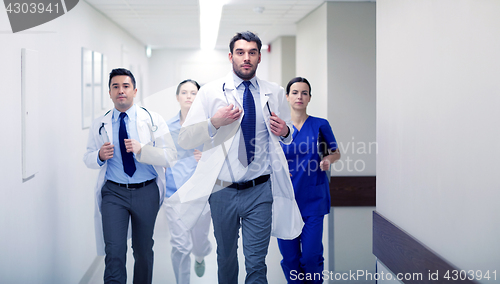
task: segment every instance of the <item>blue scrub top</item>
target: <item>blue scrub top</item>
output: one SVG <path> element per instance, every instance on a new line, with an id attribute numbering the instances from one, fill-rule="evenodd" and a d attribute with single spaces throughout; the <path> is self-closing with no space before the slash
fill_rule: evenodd
<path id="1" fill-rule="evenodd" d="M 329 148 L 332 152 L 337 149 L 337 143 L 331 127 L 326 119 L 309 116 L 304 123 L 299 132 L 294 125 L 293 140 L 290 145 L 281 144 L 288 162 L 289 169 L 297 203 L 302 216 L 307 216 L 324 215 L 330 213 L 330 197 L 328 177 L 325 171 L 321 171 L 319 165 L 321 161 L 318 151 L 318 136 L 320 131 Z"/>
<path id="2" fill-rule="evenodd" d="M 178 141 L 178 137 L 181 126 L 180 123 L 180 111 L 178 114 L 166 122 L 169 128 L 171 135 L 176 147 L 178 160 L 176 164 L 172 167 L 168 167 L 165 174 L 166 176 L 166 197 L 169 197 L 175 193 L 193 174 L 198 164 L 194 157 L 194 149 L 187 150 L 179 146 Z M 201 151 L 203 146 L 196 148 Z"/>

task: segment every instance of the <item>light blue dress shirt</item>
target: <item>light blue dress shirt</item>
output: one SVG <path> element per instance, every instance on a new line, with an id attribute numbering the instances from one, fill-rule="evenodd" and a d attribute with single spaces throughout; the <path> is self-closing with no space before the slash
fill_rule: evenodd
<path id="1" fill-rule="evenodd" d="M 176 164 L 172 167 L 168 167 L 166 170 L 166 196 L 169 197 L 175 193 L 193 174 L 196 168 L 198 163 L 194 157 L 194 149 L 187 150 L 179 146 L 178 141 L 178 137 L 181 126 L 180 123 L 180 111 L 176 116 L 172 117 L 167 123 L 169 130 L 177 150 L 177 154 L 178 160 Z M 204 145 L 200 145 L 197 149 L 201 151 Z"/>
<path id="2" fill-rule="evenodd" d="M 113 157 L 106 162 L 108 163 L 105 176 L 106 180 L 110 180 L 119 183 L 125 184 L 140 183 L 156 178 L 157 174 L 153 166 L 137 162 L 134 155 L 134 160 L 136 167 L 136 171 L 132 177 L 129 176 L 124 172 L 119 141 L 119 130 L 120 124 L 119 119 L 120 111 L 113 107 L 112 116 L 113 139 L 112 143 L 114 146 L 114 150 Z M 139 141 L 139 136 L 137 130 L 137 122 L 136 124 L 137 112 L 136 106 L 135 104 L 126 111 L 127 116 L 124 118 L 129 139 L 133 139 Z M 98 159 L 99 164 L 105 164 Z"/>

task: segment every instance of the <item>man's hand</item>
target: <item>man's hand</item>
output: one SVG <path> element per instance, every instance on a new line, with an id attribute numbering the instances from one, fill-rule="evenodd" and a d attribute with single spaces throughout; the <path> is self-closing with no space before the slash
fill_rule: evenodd
<path id="1" fill-rule="evenodd" d="M 238 108 L 233 109 L 234 105 L 230 104 L 229 106 L 223 107 L 218 110 L 211 119 L 211 122 L 213 126 L 217 129 L 221 127 L 222 126 L 228 125 L 232 123 L 237 120 L 241 116 L 242 110 Z"/>
<path id="2" fill-rule="evenodd" d="M 127 154 L 128 153 L 133 152 L 133 153 L 138 154 L 141 152 L 141 144 L 137 141 L 133 139 L 124 139 L 124 142 Z"/>
<path id="3" fill-rule="evenodd" d="M 114 145 L 113 145 L 109 142 L 105 142 L 101 147 L 99 151 L 99 158 L 101 161 L 105 161 L 112 158 L 114 153 Z"/>
<path id="4" fill-rule="evenodd" d="M 197 162 L 199 162 L 200 161 L 202 156 L 202 152 L 196 149 L 194 151 L 194 157 Z"/>
<path id="5" fill-rule="evenodd" d="M 287 136 L 289 131 L 288 127 L 285 122 L 281 119 L 273 112 L 271 113 L 270 122 L 271 132 L 274 134 L 278 136 L 286 137 Z"/>

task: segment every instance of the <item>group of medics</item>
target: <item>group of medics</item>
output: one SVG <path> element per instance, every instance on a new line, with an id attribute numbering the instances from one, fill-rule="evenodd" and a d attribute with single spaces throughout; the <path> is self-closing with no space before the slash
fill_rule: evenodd
<path id="1" fill-rule="evenodd" d="M 236 250 L 239 229 L 242 229 L 246 271 L 246 283 L 267 283 L 265 259 L 270 235 L 276 236 L 282 257 L 281 266 L 288 283 L 322 283 L 320 276 L 324 266 L 322 238 L 324 215 L 330 211 L 329 177 L 327 173 L 331 164 L 341 158 L 335 137 L 327 120 L 307 115 L 307 106 L 311 99 L 311 85 L 307 79 L 298 76 L 289 81 L 285 94 L 283 88 L 257 78 L 254 73 L 260 60 L 261 40 L 251 32 L 239 33 L 231 40 L 229 58 L 234 68 L 226 78 L 206 84 L 202 89 L 196 81 L 188 79 L 177 85 L 176 96 L 181 110 L 166 122 L 160 115 L 132 103 L 137 91 L 134 75 L 128 70 L 120 68 L 111 70 L 109 81 L 110 95 L 115 108 L 93 122 L 84 159 L 88 167 L 100 169 L 98 181 L 95 188 L 96 205 L 95 224 L 98 254 L 105 254 L 104 283 L 126 283 L 126 264 L 127 237 L 131 237 L 134 259 L 134 283 L 151 283 L 153 264 L 153 232 L 157 214 L 162 203 L 166 213 L 172 244 L 171 258 L 177 283 L 190 283 L 191 252 L 194 256 L 194 272 L 201 278 L 205 270 L 204 258 L 213 250 L 208 235 L 212 218 L 217 245 L 218 278 L 220 283 L 236 284 L 238 269 Z M 217 94 L 214 88 L 222 83 L 221 91 Z M 273 165 L 276 160 L 282 164 L 277 168 Z M 270 147 L 260 152 L 260 147 Z M 321 143 L 327 147 L 317 147 Z"/>

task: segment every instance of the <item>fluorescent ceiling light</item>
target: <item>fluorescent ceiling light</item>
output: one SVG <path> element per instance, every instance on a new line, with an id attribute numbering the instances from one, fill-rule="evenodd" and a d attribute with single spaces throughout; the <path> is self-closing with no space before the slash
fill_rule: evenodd
<path id="1" fill-rule="evenodd" d="M 206 50 L 211 50 L 215 48 L 216 42 L 218 35 L 219 28 L 222 10 L 222 7 L 226 4 L 227 0 L 199 0 L 200 10 L 200 33 L 201 49 Z"/>

